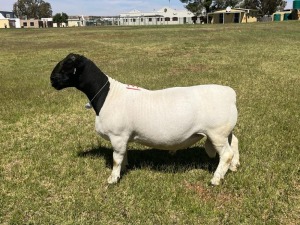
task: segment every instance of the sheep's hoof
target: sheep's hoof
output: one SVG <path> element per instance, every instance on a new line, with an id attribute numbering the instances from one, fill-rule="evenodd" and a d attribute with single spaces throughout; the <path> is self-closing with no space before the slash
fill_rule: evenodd
<path id="1" fill-rule="evenodd" d="M 236 172 L 238 167 L 240 164 L 239 162 L 235 163 L 232 162 L 229 168 L 231 171 Z"/>
<path id="2" fill-rule="evenodd" d="M 117 182 L 121 179 L 120 178 L 119 176 L 113 176 L 111 175 L 108 179 L 108 181 L 107 179 L 108 184 L 114 184 L 119 183 Z"/>
<path id="3" fill-rule="evenodd" d="M 220 180 L 221 182 L 220 178 L 213 177 L 212 181 L 211 179 L 211 183 L 213 186 L 217 186 L 220 185 Z"/>
<path id="4" fill-rule="evenodd" d="M 237 166 L 235 165 L 230 165 L 229 169 L 233 172 L 236 172 L 237 170 Z"/>

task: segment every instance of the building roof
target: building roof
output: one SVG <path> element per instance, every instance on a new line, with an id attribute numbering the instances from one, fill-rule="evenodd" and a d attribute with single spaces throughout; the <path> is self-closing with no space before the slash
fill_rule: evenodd
<path id="1" fill-rule="evenodd" d="M 13 12 L 9 11 L 0 11 L 0 18 L 2 19 L 6 19 L 4 18 L 9 19 L 16 18 L 15 14 Z"/>
<path id="2" fill-rule="evenodd" d="M 151 12 L 142 12 L 138 10 L 133 10 L 129 12 L 120 14 L 120 17 L 158 17 L 156 16 L 165 17 L 193 17 L 194 15 L 193 13 L 187 10 L 179 10 L 173 9 L 169 7 L 164 7 L 158 10 L 155 10 Z"/>
<path id="3" fill-rule="evenodd" d="M 249 11 L 254 12 L 259 10 L 248 9 L 240 8 L 225 8 L 227 9 L 220 10 L 213 12 L 207 14 L 222 14 L 227 13 L 225 14 L 236 13 L 244 13 L 244 12 L 248 13 L 251 12 Z"/>
<path id="4" fill-rule="evenodd" d="M 219 14 L 226 13 L 237 13 L 246 12 L 243 10 L 239 10 L 233 9 L 229 11 L 223 10 L 221 10 L 213 12 L 214 13 L 216 14 L 221 13 Z"/>

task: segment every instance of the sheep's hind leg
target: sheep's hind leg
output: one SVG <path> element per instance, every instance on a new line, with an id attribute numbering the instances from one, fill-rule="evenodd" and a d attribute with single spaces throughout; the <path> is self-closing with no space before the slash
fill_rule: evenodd
<path id="1" fill-rule="evenodd" d="M 234 153 L 229 144 L 228 139 L 229 138 L 214 137 L 210 137 L 211 140 L 214 147 L 218 153 L 220 157 L 220 160 L 217 168 L 211 181 L 212 185 L 219 185 L 222 178 L 223 179 L 230 166 L 234 155 Z"/>
<path id="2" fill-rule="evenodd" d="M 240 165 L 239 156 L 238 144 L 238 140 L 235 135 L 232 134 L 231 147 L 233 151 L 234 155 L 231 163 L 229 169 L 232 171 L 237 171 L 237 167 Z"/>

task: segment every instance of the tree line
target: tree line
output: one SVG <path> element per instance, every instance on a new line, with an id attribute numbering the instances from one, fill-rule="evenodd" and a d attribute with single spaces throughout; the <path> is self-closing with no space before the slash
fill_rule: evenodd
<path id="1" fill-rule="evenodd" d="M 18 0 L 13 6 L 13 11 L 15 15 L 19 18 L 29 18 L 27 19 L 33 18 L 38 19 L 43 18 L 47 18 L 52 17 L 52 11 L 51 4 L 42 0 Z"/>
<path id="2" fill-rule="evenodd" d="M 226 8 L 227 6 L 243 8 L 251 9 L 255 9 L 259 11 L 260 15 L 271 15 L 279 9 L 283 9 L 286 5 L 286 0 L 180 0 L 181 2 L 186 4 L 186 9 L 192 12 L 197 15 L 200 15 L 203 11 L 210 12 L 217 10 Z M 43 0 L 19 0 L 13 4 L 13 11 L 18 18 L 28 19 L 32 18 L 39 19 L 44 18 L 48 18 L 52 17 L 52 8 L 50 3 Z M 53 16 L 53 22 L 58 23 L 67 22 L 68 16 L 66 13 L 58 13 Z"/>
<path id="3" fill-rule="evenodd" d="M 259 14 L 263 16 L 266 15 L 271 15 L 278 10 L 283 9 L 284 9 L 286 5 L 286 1 L 284 0 L 180 0 L 181 2 L 186 4 L 186 8 L 190 11 L 197 15 L 199 15 L 204 11 L 208 12 L 212 12 L 218 10 L 223 9 L 229 6 L 234 8 L 236 7 L 240 8 L 253 9 L 258 10 Z"/>
<path id="4" fill-rule="evenodd" d="M 24 19 L 29 19 L 33 18 L 35 19 L 48 18 L 52 18 L 52 12 L 53 14 L 52 8 L 50 3 L 43 0 L 19 0 L 13 4 L 13 11 L 15 15 L 19 18 Z M 53 16 L 53 22 L 58 23 L 67 23 L 68 15 L 65 13 L 58 13 Z"/>

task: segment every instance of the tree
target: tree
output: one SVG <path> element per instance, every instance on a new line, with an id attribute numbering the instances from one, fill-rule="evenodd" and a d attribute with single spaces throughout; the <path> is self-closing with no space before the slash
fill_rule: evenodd
<path id="1" fill-rule="evenodd" d="M 68 22 L 68 16 L 67 14 L 62 12 L 63 13 L 58 13 L 54 15 L 53 20 L 54 23 L 59 23 L 57 24 L 66 23 Z"/>
<path id="2" fill-rule="evenodd" d="M 51 4 L 47 2 L 44 3 L 39 6 L 39 18 L 48 18 L 52 17 L 52 11 Z"/>
<path id="3" fill-rule="evenodd" d="M 261 15 L 270 15 L 277 11 L 277 10 L 281 10 L 285 8 L 286 4 L 286 1 L 284 0 L 244 0 L 244 1 L 241 5 L 241 7 L 251 9 L 257 9 Z"/>
<path id="4" fill-rule="evenodd" d="M 277 11 L 276 10 L 284 8 L 286 4 L 286 0 L 181 0 L 182 3 L 186 3 L 188 5 L 184 6 L 190 11 L 196 14 L 197 15 L 201 14 L 204 8 L 207 12 L 209 12 L 217 10 L 224 9 L 228 6 L 234 7 L 238 6 L 244 8 L 250 9 L 254 9 L 258 10 L 260 14 L 265 15 L 270 15 Z"/>
<path id="5" fill-rule="evenodd" d="M 18 0 L 13 6 L 13 11 L 18 18 L 33 18 L 38 19 L 52 17 L 52 11 L 51 4 L 42 0 Z"/>
<path id="6" fill-rule="evenodd" d="M 181 2 L 186 4 L 185 8 L 190 11 L 196 15 L 201 15 L 204 10 L 207 12 L 210 12 L 210 7 L 212 3 L 213 0 L 180 0 Z"/>
<path id="7" fill-rule="evenodd" d="M 286 3 L 282 0 L 256 0 L 257 2 L 257 7 L 261 14 L 264 15 L 271 15 L 275 12 L 277 11 L 277 10 L 280 6 L 285 4 Z"/>
<path id="8" fill-rule="evenodd" d="M 187 7 L 185 8 L 197 15 L 200 15 L 204 9 L 206 12 L 210 12 L 212 11 L 227 8 L 225 7 L 230 6 L 235 7 L 238 3 L 242 1 L 243 0 L 181 0 L 182 3 L 186 3 L 188 5 L 184 6 Z"/>
<path id="9" fill-rule="evenodd" d="M 240 0 L 215 0 L 212 5 L 212 9 L 215 10 L 225 9 L 225 8 L 229 6 L 231 7 L 235 7 L 242 1 Z"/>
<path id="10" fill-rule="evenodd" d="M 241 5 L 241 8 L 252 9 L 257 9 L 257 0 L 245 0 L 241 3 L 240 7 Z"/>

